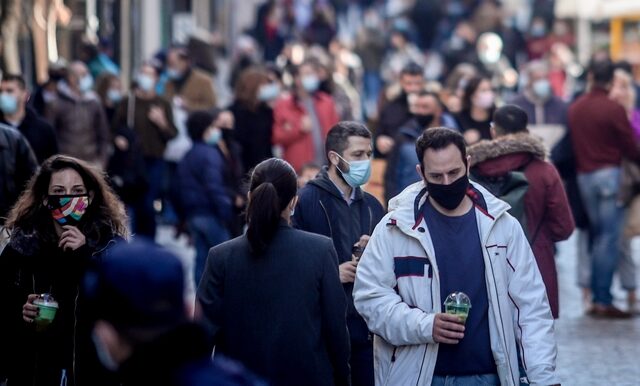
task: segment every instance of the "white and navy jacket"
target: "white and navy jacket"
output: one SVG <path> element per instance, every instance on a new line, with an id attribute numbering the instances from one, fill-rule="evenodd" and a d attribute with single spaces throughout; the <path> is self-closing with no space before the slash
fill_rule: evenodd
<path id="1" fill-rule="evenodd" d="M 431 385 L 439 346 L 432 338 L 434 315 L 443 311 L 438 268 L 429 231 L 421 210 L 427 196 L 423 181 L 410 186 L 389 202 L 390 211 L 377 226 L 366 248 L 358 267 L 353 294 L 356 309 L 363 316 L 374 335 L 374 357 L 376 385 Z M 522 359 L 529 383 L 533 385 L 551 385 L 559 383 L 555 370 L 557 350 L 554 332 L 554 324 L 541 276 L 525 235 L 516 219 L 507 213 L 509 206 L 473 182 L 468 193 L 474 204 L 480 238 L 482 244 L 489 303 L 489 319 L 491 346 L 501 384 L 505 386 L 519 386 L 518 351 Z"/>

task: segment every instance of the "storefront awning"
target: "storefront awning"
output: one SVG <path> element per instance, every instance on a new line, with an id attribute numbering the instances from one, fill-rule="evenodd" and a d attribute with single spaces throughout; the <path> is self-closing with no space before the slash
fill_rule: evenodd
<path id="1" fill-rule="evenodd" d="M 636 16 L 640 15 L 640 0 L 556 0 L 555 11 L 556 18 L 575 18 L 591 20 L 600 20 L 618 17 L 632 16 Z"/>

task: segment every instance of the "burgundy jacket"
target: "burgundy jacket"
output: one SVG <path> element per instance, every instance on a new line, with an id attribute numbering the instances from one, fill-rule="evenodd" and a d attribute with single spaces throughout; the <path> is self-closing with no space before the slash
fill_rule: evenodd
<path id="1" fill-rule="evenodd" d="M 577 99 L 575 103 L 570 106 L 568 118 L 577 166 L 577 172 L 582 173 L 587 173 L 607 167 L 619 167 L 623 157 L 640 163 L 640 151 L 636 145 L 636 141 L 627 115 L 622 105 L 609 99 L 607 91 L 601 88 L 594 88 L 593 90 Z"/>
<path id="2" fill-rule="evenodd" d="M 561 179 L 553 164 L 545 161 L 545 149 L 540 141 L 526 133 L 519 133 L 498 138 L 492 141 L 482 141 L 468 149 L 468 153 L 471 157 L 471 167 L 481 175 L 490 177 L 503 175 L 510 171 L 518 170 L 523 171 L 529 183 L 528 189 L 524 199 L 527 224 L 527 232 L 533 243 L 532 249 L 544 282 L 554 319 L 559 317 L 558 282 L 554 256 L 554 243 L 568 238 L 576 227 Z"/>

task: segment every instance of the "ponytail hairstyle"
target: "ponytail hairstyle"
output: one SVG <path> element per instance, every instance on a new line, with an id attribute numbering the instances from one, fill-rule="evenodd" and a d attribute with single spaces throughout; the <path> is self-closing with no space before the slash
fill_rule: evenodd
<path id="1" fill-rule="evenodd" d="M 292 166 L 282 159 L 270 158 L 258 164 L 253 170 L 250 181 L 248 207 L 246 213 L 246 220 L 248 224 L 247 236 L 253 255 L 259 255 L 264 252 L 275 235 L 281 220 L 281 214 L 297 193 L 297 176 Z"/>

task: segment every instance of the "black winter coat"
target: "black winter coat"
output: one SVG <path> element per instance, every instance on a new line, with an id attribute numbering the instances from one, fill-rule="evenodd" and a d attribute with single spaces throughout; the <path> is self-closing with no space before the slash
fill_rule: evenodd
<path id="1" fill-rule="evenodd" d="M 0 124 L 0 225 L 4 223 L 4 218 L 10 209 L 15 203 L 30 178 L 37 168 L 37 160 L 26 138 L 16 130 L 4 124 Z"/>
<path id="2" fill-rule="evenodd" d="M 105 386 L 117 384 L 99 364 L 91 338 L 92 322 L 86 310 L 81 285 L 83 274 L 90 266 L 103 258 L 116 240 L 113 235 L 95 244 L 87 236 L 87 244 L 75 251 L 63 251 L 54 244 L 44 242 L 34 234 L 26 234 L 20 230 L 14 230 L 9 243 L 0 256 L 0 378 L 8 375 L 8 386 L 24 385 L 37 386 L 58 386 L 66 376 L 68 386 Z M 51 293 L 60 306 L 52 324 L 45 331 L 37 332 L 32 324 L 28 324 L 22 320 L 22 308 L 29 294 Z"/>
<path id="3" fill-rule="evenodd" d="M 242 103 L 236 101 L 228 109 L 233 113 L 235 120 L 234 135 L 235 139 L 242 149 L 242 163 L 245 173 L 254 168 L 257 164 L 266 159 L 273 157 L 272 150 L 272 130 L 274 122 L 273 114 L 273 110 L 265 104 L 260 104 L 255 111 L 249 109 Z"/>
<path id="4" fill-rule="evenodd" d="M 53 127 L 31 107 L 27 106 L 25 116 L 23 120 L 17 128 L 24 136 L 29 143 L 36 157 L 39 165 L 48 158 L 58 153 L 58 148 L 56 135 Z M 8 124 L 3 115 L 0 121 L 3 123 Z"/>
<path id="5" fill-rule="evenodd" d="M 338 255 L 339 264 L 350 261 L 352 257 L 352 248 L 362 235 L 371 235 L 375 227 L 385 214 L 382 206 L 375 197 L 357 187 L 354 200 L 349 207 L 339 191 L 329 177 L 325 166 L 317 177 L 309 182 L 299 193 L 299 199 L 293 218 L 293 223 L 296 228 L 310 232 L 323 235 L 331 238 Z M 347 322 L 352 344 L 365 342 L 369 340 L 368 327 L 353 305 L 353 283 L 343 284 L 344 290 L 348 298 Z"/>
<path id="6" fill-rule="evenodd" d="M 246 234 L 210 249 L 205 271 L 197 291 L 197 298 L 202 309 L 205 323 L 210 327 L 215 339 L 216 353 L 241 362 L 249 369 L 275 386 L 284 385 L 347 385 L 349 381 L 349 342 L 345 317 L 346 301 L 339 280 L 336 254 L 331 241 L 325 237 L 297 230 L 281 223 L 266 252 L 259 256 L 252 255 Z"/>

